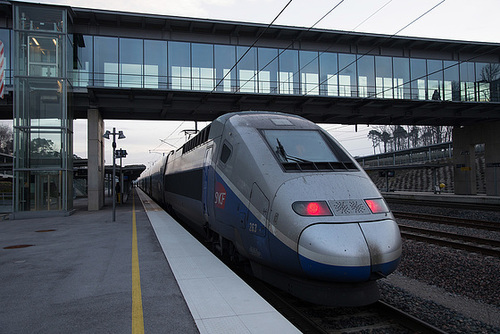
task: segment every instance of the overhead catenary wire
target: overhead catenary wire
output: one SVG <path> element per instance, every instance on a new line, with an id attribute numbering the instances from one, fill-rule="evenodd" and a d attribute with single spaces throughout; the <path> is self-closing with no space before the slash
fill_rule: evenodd
<path id="1" fill-rule="evenodd" d="M 285 48 L 281 49 L 279 53 L 272 59 L 268 62 L 262 68 L 257 70 L 254 74 L 253 76 L 248 79 L 241 85 L 240 86 L 242 87 L 252 80 L 263 70 L 273 62 L 277 59 L 286 51 L 292 46 L 294 45 L 295 41 L 290 42 Z M 342 4 L 345 0 L 342 0 L 334 6 L 325 14 L 310 27 L 305 31 L 309 31 L 311 30 L 324 19 Z M 299 72 L 299 70 L 292 75 L 292 77 Z M 236 93 L 239 89 L 239 88 L 234 92 Z M 290 76 L 287 78 L 290 79 Z"/>
<path id="2" fill-rule="evenodd" d="M 435 9 L 447 0 L 441 0 L 441 1 L 423 13 L 406 25 L 390 36 L 387 38 L 389 39 L 393 38 L 402 31 L 410 26 Z M 338 71 L 334 74 L 332 75 L 336 76 L 337 75 L 350 66 L 358 61 L 365 56 L 368 55 L 374 50 L 379 47 L 379 45 L 375 45 L 369 50 L 358 57 L 353 61 L 346 65 L 341 69 L 337 70 Z M 308 91 L 303 94 L 304 95 L 308 95 L 308 93 L 324 84 L 328 79 L 327 79 L 320 82 L 315 86 Z M 322 54 L 327 51 L 324 51 L 320 54 Z M 348 34 L 352 33 L 352 31 L 348 33 Z"/>
<path id="3" fill-rule="evenodd" d="M 252 44 L 235 63 L 231 68 L 216 85 L 211 92 L 212 94 L 217 88 L 225 79 L 245 56 L 256 44 L 260 39 L 274 23 L 290 4 L 293 0 L 290 0 L 283 8 L 273 20 L 272 22 L 268 24 L 266 28 L 261 32 Z"/>
<path id="4" fill-rule="evenodd" d="M 223 77 L 214 87 L 211 92 L 208 93 L 203 100 L 208 96 L 216 91 L 217 87 L 222 83 L 227 76 L 237 65 L 244 57 L 256 44 L 260 39 L 281 15 L 290 4 L 294 0 L 289 0 L 287 3 L 280 11 L 275 17 L 268 25 L 258 36 L 252 44 L 245 52 L 235 63 L 227 73 Z M 176 129 L 171 132 L 169 136 L 168 136 L 163 140 L 165 141 L 183 125 L 184 120 Z M 201 102 L 194 108 L 194 112 L 201 106 L 203 102 Z M 154 151 L 165 143 L 163 142 L 153 149 Z"/>

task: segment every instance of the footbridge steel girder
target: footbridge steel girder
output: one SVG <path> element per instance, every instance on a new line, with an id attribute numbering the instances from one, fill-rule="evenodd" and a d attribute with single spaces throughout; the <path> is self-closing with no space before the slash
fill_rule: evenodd
<path id="1" fill-rule="evenodd" d="M 438 101 L 392 100 L 360 98 L 300 95 L 277 95 L 173 90 L 149 90 L 145 89 L 88 87 L 74 92 L 74 118 L 86 118 L 88 109 L 97 108 L 105 119 L 173 120 L 187 120 L 210 121 L 227 112 L 251 110 L 265 110 L 298 114 L 317 123 L 366 124 L 436 125 L 460 126 L 476 124 L 485 121 L 500 121 L 500 103 L 491 102 L 483 104 L 453 101 Z"/>

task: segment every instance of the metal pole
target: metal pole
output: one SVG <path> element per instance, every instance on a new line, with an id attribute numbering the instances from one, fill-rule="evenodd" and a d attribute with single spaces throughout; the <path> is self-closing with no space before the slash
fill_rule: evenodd
<path id="1" fill-rule="evenodd" d="M 116 212 L 115 214 L 116 208 L 116 202 L 115 183 L 116 167 L 115 162 L 116 152 L 115 154 L 116 146 L 116 130 L 117 129 L 113 128 L 113 134 L 112 132 L 113 137 L 113 141 L 112 145 L 113 149 L 113 166 L 112 185 L 112 190 L 113 206 L 113 210 L 112 221 L 115 222 Z"/>

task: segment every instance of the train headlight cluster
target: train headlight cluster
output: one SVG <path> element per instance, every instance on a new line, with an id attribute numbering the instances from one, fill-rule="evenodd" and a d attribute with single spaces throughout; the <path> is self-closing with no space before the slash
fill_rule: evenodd
<path id="1" fill-rule="evenodd" d="M 304 216 L 332 216 L 333 214 L 329 206 L 326 201 L 297 201 L 292 204 L 293 211 L 299 215 Z M 364 201 L 368 207 L 370 211 L 366 211 L 365 214 L 370 212 L 373 214 L 386 213 L 390 211 L 384 200 L 381 198 L 376 199 L 365 199 Z M 342 215 L 341 213 L 338 214 Z"/>
<path id="2" fill-rule="evenodd" d="M 389 209 L 386 204 L 382 198 L 378 198 L 380 199 L 365 199 L 366 204 L 367 204 L 370 209 L 372 213 L 376 214 L 377 213 L 384 213 L 389 212 Z"/>
<path id="3" fill-rule="evenodd" d="M 332 213 L 327 205 L 326 201 L 301 201 L 292 203 L 292 209 L 298 214 L 302 216 L 332 216 Z"/>

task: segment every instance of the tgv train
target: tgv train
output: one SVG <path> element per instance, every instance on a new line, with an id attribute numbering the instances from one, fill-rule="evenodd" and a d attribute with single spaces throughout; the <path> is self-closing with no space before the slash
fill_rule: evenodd
<path id="1" fill-rule="evenodd" d="M 220 253 L 232 259 L 248 261 L 255 276 L 300 298 L 314 303 L 339 306 L 366 305 L 380 298 L 376 280 L 393 272 L 399 263 L 401 252 L 400 232 L 393 216 L 379 192 L 366 174 L 333 137 L 315 124 L 301 117 L 279 113 L 263 112 L 240 112 L 226 114 L 218 118 L 178 149 L 165 156 L 139 178 L 139 186 L 156 201 L 160 202 L 213 242 Z"/>

